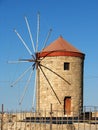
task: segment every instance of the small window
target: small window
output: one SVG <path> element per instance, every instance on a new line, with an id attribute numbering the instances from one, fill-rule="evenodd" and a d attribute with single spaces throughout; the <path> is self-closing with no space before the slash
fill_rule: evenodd
<path id="1" fill-rule="evenodd" d="M 64 70 L 69 70 L 69 63 L 68 62 L 64 62 Z"/>

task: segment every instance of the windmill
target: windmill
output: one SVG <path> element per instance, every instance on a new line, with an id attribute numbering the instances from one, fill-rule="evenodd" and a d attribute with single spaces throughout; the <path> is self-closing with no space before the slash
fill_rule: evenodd
<path id="1" fill-rule="evenodd" d="M 40 22 L 40 16 L 38 12 L 37 19 L 37 27 L 36 42 L 36 46 L 35 44 L 32 37 L 31 31 L 27 17 L 25 17 L 25 20 L 29 34 L 33 50 L 33 53 L 26 43 L 22 37 L 15 28 L 15 30 L 14 30 L 16 34 L 30 55 L 30 58 L 19 59 L 19 60 L 14 63 L 31 63 L 31 66 L 26 69 L 11 85 L 12 86 L 13 86 L 19 82 L 30 69 L 31 71 L 26 83 L 23 94 L 20 100 L 19 104 L 21 104 L 23 100 L 33 74 L 34 74 L 35 78 L 33 99 L 33 107 L 34 109 L 34 104 L 36 99 L 36 111 L 38 111 L 44 109 L 50 109 L 50 105 L 52 102 L 54 111 L 58 109 L 64 113 L 65 114 L 73 114 L 75 113 L 72 113 L 73 109 L 78 115 L 78 111 L 83 108 L 83 67 L 85 55 L 69 43 L 62 38 L 61 36 L 56 40 L 48 46 L 46 48 L 46 44 L 51 34 L 52 30 L 51 28 L 48 33 L 42 48 L 39 52 L 38 50 L 39 46 L 39 42 Z"/>
<path id="2" fill-rule="evenodd" d="M 61 76 L 47 67 L 45 67 L 45 66 L 41 64 L 41 61 L 45 60 L 44 59 L 44 57 L 42 58 L 39 57 L 38 46 L 39 48 L 39 40 L 40 24 L 40 15 L 38 12 L 37 17 L 37 27 L 36 42 L 36 46 L 33 40 L 33 37 L 32 36 L 30 27 L 27 17 L 25 17 L 25 20 L 27 28 L 31 42 L 33 50 L 33 52 L 31 52 L 31 50 L 28 46 L 24 39 L 22 37 L 18 32 L 16 29 L 14 31 L 18 37 L 21 42 L 24 46 L 29 54 L 30 54 L 30 58 L 29 59 L 23 58 L 25 59 L 20 59 L 17 61 L 9 61 L 9 63 L 23 63 L 27 62 L 31 63 L 31 66 L 24 71 L 11 85 L 11 87 L 15 86 L 24 76 L 24 74 L 25 76 L 27 72 L 31 70 L 31 71 L 26 83 L 22 97 L 20 99 L 19 104 L 21 104 L 23 100 L 26 93 L 26 91 L 29 85 L 30 81 L 32 78 L 33 73 L 36 73 L 34 74 L 35 78 L 34 88 L 33 92 L 34 90 L 33 101 L 33 107 L 34 109 L 34 105 L 36 97 L 37 97 L 37 106 L 39 106 L 39 99 L 40 101 L 38 92 L 39 90 L 38 91 L 39 84 L 38 86 L 39 70 L 40 70 L 45 78 L 45 79 L 49 85 L 50 87 L 50 88 L 54 94 L 54 95 L 59 103 L 61 104 L 61 102 L 51 84 L 51 83 L 45 73 L 43 69 L 43 67 L 47 69 L 53 73 L 54 74 L 60 77 L 64 80 Z M 43 47 L 40 52 L 46 47 L 46 44 L 51 34 L 52 30 L 53 29 L 50 29 L 45 40 L 43 44 Z M 48 55 L 44 56 L 47 57 L 47 56 Z"/>

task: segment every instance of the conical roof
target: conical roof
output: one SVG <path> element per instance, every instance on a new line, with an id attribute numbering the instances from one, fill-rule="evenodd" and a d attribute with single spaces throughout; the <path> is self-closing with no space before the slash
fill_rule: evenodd
<path id="1" fill-rule="evenodd" d="M 65 40 L 61 37 L 63 36 L 61 36 L 56 40 L 54 41 L 46 47 L 39 53 L 38 52 L 39 57 L 45 57 L 48 56 L 46 57 L 53 56 L 74 56 L 84 58 L 84 54 L 77 49 Z"/>
<path id="2" fill-rule="evenodd" d="M 64 51 L 75 52 L 79 52 L 80 54 L 80 51 L 73 46 L 65 40 L 61 37 L 63 36 L 60 36 L 58 39 L 53 42 L 48 46 L 45 48 L 44 48 L 42 52 L 56 51 Z"/>

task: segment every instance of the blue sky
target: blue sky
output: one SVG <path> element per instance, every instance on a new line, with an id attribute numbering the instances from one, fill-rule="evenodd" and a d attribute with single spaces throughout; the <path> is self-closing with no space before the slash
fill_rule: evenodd
<path id="1" fill-rule="evenodd" d="M 22 83 L 20 83 L 15 87 L 11 88 L 10 86 L 11 82 L 15 80 L 29 65 L 25 64 L 8 64 L 7 61 L 12 60 L 17 60 L 20 58 L 29 57 L 28 53 L 13 30 L 17 29 L 18 31 L 23 37 L 33 52 L 30 40 L 28 35 L 27 28 L 25 23 L 24 16 L 27 16 L 31 29 L 33 36 L 35 42 L 36 40 L 36 32 L 37 16 L 37 12 L 40 11 L 40 22 L 39 51 L 42 46 L 48 32 L 51 27 L 53 31 L 47 44 L 51 43 L 61 35 L 66 40 L 81 51 L 86 54 L 84 68 L 84 106 L 98 106 L 98 73 L 97 69 L 98 65 L 98 61 L 96 58 L 98 51 L 98 0 L 42 0 L 44 1 L 36 0 L 0 0 L 0 69 L 0 105 L 4 103 L 5 109 L 14 109 L 19 108 L 18 102 L 24 88 Z M 32 102 L 33 88 L 31 83 L 27 92 L 23 102 L 23 107 L 27 109 L 31 106 Z M 32 77 L 32 84 L 34 81 L 34 77 Z"/>

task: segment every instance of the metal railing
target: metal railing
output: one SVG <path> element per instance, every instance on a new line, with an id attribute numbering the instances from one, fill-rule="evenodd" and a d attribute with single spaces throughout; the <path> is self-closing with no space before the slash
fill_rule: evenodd
<path id="1" fill-rule="evenodd" d="M 1 111 L 0 118 L 0 126 L 1 130 L 98 130 L 98 107 L 85 107 L 84 106 L 83 111 L 79 111 L 77 117 L 75 113 L 75 111 L 70 112 L 73 113 L 73 117 L 72 115 L 64 115 L 64 112 L 62 111 L 54 110 L 56 111 L 48 110 L 36 112 L 29 111 L 13 112 L 7 112 L 2 109 Z M 62 116 L 59 116 L 60 115 Z"/>

